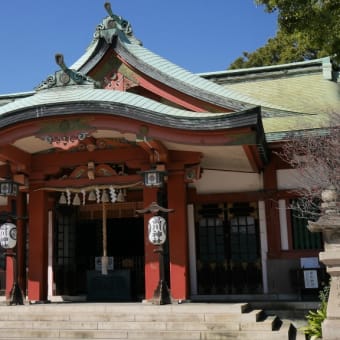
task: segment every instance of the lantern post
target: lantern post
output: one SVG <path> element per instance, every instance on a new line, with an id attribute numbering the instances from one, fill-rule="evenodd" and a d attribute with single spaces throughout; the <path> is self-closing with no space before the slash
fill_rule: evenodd
<path id="1" fill-rule="evenodd" d="M 170 292 L 165 279 L 164 260 L 164 250 L 163 246 L 166 242 L 167 226 L 166 221 L 163 217 L 158 215 L 159 212 L 167 213 L 175 211 L 172 209 L 167 209 L 160 206 L 156 202 L 152 202 L 147 208 L 135 211 L 140 214 L 151 213 L 155 215 L 149 219 L 148 224 L 148 234 L 149 240 L 153 245 L 157 246 L 154 250 L 154 252 L 159 254 L 158 258 L 159 262 L 159 281 L 157 287 L 154 292 L 153 298 L 151 300 L 153 304 L 161 305 L 168 304 L 172 304 Z"/>
<path id="2" fill-rule="evenodd" d="M 5 249 L 13 249 L 17 247 L 17 229 L 16 225 L 10 222 L 13 217 L 8 216 L 7 222 L 0 226 L 0 246 Z M 12 256 L 14 264 L 13 273 L 13 285 L 11 290 L 10 295 L 9 305 L 23 305 L 24 303 L 23 294 L 20 288 L 18 281 L 18 271 L 17 250 L 10 254 L 5 254 L 8 256 Z M 11 195 L 16 197 L 19 193 L 19 183 L 15 182 L 12 177 L 10 166 L 9 162 L 6 163 L 7 169 L 7 175 L 5 179 L 0 180 L 0 196 L 10 197 Z"/>

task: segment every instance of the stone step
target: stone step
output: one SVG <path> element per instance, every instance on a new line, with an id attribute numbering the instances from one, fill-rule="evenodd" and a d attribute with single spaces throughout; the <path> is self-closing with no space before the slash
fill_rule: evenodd
<path id="1" fill-rule="evenodd" d="M 33 311 L 8 309 L 4 311 L 0 311 L 0 322 L 2 323 L 12 321 L 23 321 L 27 320 L 34 321 L 77 321 L 98 322 L 102 321 L 107 322 L 151 322 L 155 321 L 160 322 L 192 322 L 203 323 L 201 322 L 217 323 L 240 322 L 245 324 L 259 321 L 259 320 L 263 319 L 263 311 L 259 310 L 256 310 L 240 314 L 210 313 L 204 313 L 200 312 L 194 313 L 169 313 L 161 313 L 157 314 L 153 313 L 136 313 L 132 310 L 130 314 L 122 314 L 119 312 L 109 312 L 105 313 L 92 311 L 92 312 L 85 311 L 79 312 L 66 311 L 62 312 L 55 312 L 49 311 L 44 312 L 33 310 Z"/>
<path id="2" fill-rule="evenodd" d="M 69 304 L 28 305 L 20 306 L 0 306 L 0 339 L 74 339 L 174 339 L 227 339 L 292 340 L 291 334 L 293 327 L 289 322 L 283 324 L 280 319 L 274 316 L 266 316 L 262 310 L 250 310 L 248 304 L 197 304 L 167 305 L 161 306 L 145 304 L 96 304 Z"/>
<path id="3" fill-rule="evenodd" d="M 172 331 L 121 331 L 85 330 L 24 330 L 2 329 L 0 335 L 0 339 L 54 339 L 136 339 L 158 339 L 184 340 L 217 339 L 222 339 L 263 340 L 267 339 L 276 340 L 288 340 L 289 338 L 286 332 L 278 331 L 269 332 L 266 335 L 264 332 L 246 331 L 242 332 L 236 331 L 189 331 L 185 332 L 176 330 Z"/>
<path id="4" fill-rule="evenodd" d="M 193 313 L 197 314 L 201 313 L 210 314 L 210 313 L 241 314 L 251 310 L 253 310 L 248 303 L 223 303 L 219 304 L 199 303 L 187 303 L 163 305 L 154 305 L 150 303 L 48 303 L 46 304 L 31 304 L 7 306 L 5 305 L 0 305 L 0 313 L 9 309 L 13 309 L 17 312 L 28 310 L 32 311 L 47 312 L 52 309 L 54 313 L 72 311 L 72 313 L 79 312 L 101 312 L 106 313 L 108 312 L 131 313 L 132 310 L 135 314 L 142 313 L 151 313 L 158 314 L 178 312 L 183 313 Z"/>

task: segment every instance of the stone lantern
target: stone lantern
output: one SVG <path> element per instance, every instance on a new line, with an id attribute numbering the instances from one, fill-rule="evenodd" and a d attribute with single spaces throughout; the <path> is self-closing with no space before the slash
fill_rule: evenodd
<path id="1" fill-rule="evenodd" d="M 331 282 L 329 298 L 327 308 L 327 316 L 322 325 L 322 329 L 323 339 L 331 340 L 335 340 L 339 339 L 340 329 L 340 202 L 338 202 L 338 197 L 337 190 L 333 187 L 332 187 L 322 192 L 322 216 L 315 222 L 309 222 L 308 229 L 313 232 L 322 232 L 324 241 L 324 251 L 319 254 L 320 261 L 324 263 L 331 278 Z"/>

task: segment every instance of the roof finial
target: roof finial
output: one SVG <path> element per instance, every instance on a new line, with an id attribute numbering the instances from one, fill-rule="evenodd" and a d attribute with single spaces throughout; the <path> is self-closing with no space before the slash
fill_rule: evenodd
<path id="1" fill-rule="evenodd" d="M 116 15 L 112 12 L 111 3 L 109 2 L 105 2 L 104 6 L 106 10 L 109 15 L 113 20 L 115 22 L 119 25 L 119 27 L 125 34 L 130 35 L 132 34 L 132 28 L 130 23 L 122 18 L 122 17 Z"/>
<path id="2" fill-rule="evenodd" d="M 104 6 L 106 10 L 111 17 L 114 17 L 114 15 L 112 11 L 111 4 L 110 2 L 105 2 Z"/>
<path id="3" fill-rule="evenodd" d="M 65 76 L 60 78 L 65 85 L 69 82 L 69 79 L 71 79 L 77 84 L 81 84 L 88 81 L 89 79 L 88 77 L 74 70 L 68 68 L 65 63 L 64 61 L 64 57 L 62 54 L 58 53 L 55 56 L 56 63 L 57 63 L 65 74 Z"/>
<path id="4" fill-rule="evenodd" d="M 100 84 L 89 77 L 75 70 L 68 68 L 64 61 L 64 56 L 59 53 L 55 54 L 55 59 L 56 63 L 60 66 L 61 70 L 56 72 L 55 75 L 50 75 L 48 78 L 35 88 L 36 90 L 40 90 L 54 87 L 70 85 L 91 85 L 97 88 L 101 88 Z"/>
<path id="5" fill-rule="evenodd" d="M 64 62 L 64 56 L 62 54 L 58 53 L 55 56 L 56 63 L 60 66 L 62 70 L 66 72 L 67 68 L 68 69 Z"/>

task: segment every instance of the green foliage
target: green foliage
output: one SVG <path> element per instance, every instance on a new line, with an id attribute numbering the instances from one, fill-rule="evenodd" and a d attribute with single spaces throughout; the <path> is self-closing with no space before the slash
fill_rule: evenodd
<path id="1" fill-rule="evenodd" d="M 340 0 L 255 0 L 257 4 L 264 5 L 266 10 L 270 12 L 278 11 L 278 22 L 280 30 L 287 34 L 293 34 L 298 32 L 303 35 L 310 46 L 316 46 L 321 50 L 325 51 L 327 55 L 337 57 L 340 61 Z"/>
<path id="2" fill-rule="evenodd" d="M 243 52 L 243 56 L 235 60 L 229 67 L 229 69 L 234 69 L 252 67 L 257 67 L 269 65 L 274 65 L 309 60 L 326 56 L 327 56 L 326 52 L 310 46 L 300 33 L 296 33 L 289 35 L 279 31 L 275 37 L 268 40 L 267 44 L 253 52 L 254 53 Z"/>
<path id="3" fill-rule="evenodd" d="M 340 0 L 255 0 L 256 4 L 263 5 L 268 13 L 278 11 L 278 31 L 276 36 L 268 40 L 266 44 L 253 52 L 243 52 L 243 56 L 236 59 L 229 67 L 229 69 L 274 65 L 295 62 L 330 56 L 332 57 L 334 61 L 340 62 Z"/>
<path id="4" fill-rule="evenodd" d="M 315 311 L 309 311 L 309 312 L 306 316 L 307 322 L 307 326 L 303 328 L 302 329 L 305 334 L 308 335 L 309 339 L 313 340 L 314 339 L 322 338 L 322 322 L 326 319 L 327 313 L 327 306 L 330 286 L 325 286 L 321 292 L 320 291 L 319 297 L 321 302 L 319 307 L 320 308 Z"/>

